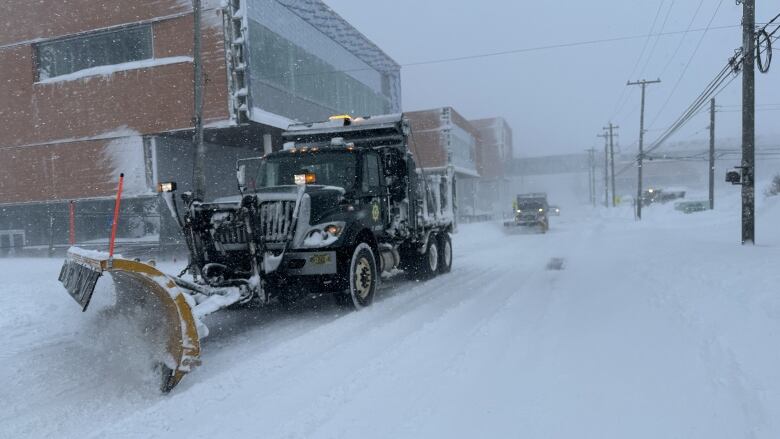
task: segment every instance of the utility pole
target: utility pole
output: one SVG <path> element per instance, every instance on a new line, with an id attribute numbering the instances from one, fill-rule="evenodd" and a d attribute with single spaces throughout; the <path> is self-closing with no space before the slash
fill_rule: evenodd
<path id="1" fill-rule="evenodd" d="M 741 0 L 743 7 L 743 36 L 742 109 L 742 239 L 742 244 L 755 244 L 755 191 L 754 184 L 755 162 L 755 54 L 755 0 Z"/>
<path id="2" fill-rule="evenodd" d="M 614 130 L 620 128 L 614 125 L 610 122 L 608 127 L 603 128 L 609 131 L 609 145 L 610 165 L 611 179 L 612 201 L 612 206 L 616 207 L 617 203 L 615 177 L 615 171 L 614 148 L 614 136 L 615 138 Z"/>
<path id="3" fill-rule="evenodd" d="M 609 139 L 609 135 L 605 133 L 596 136 L 605 138 L 604 153 L 604 203 L 605 207 L 609 208 L 609 180 L 608 155 Z"/>
<path id="4" fill-rule="evenodd" d="M 595 185 L 595 157 L 594 159 L 595 149 L 591 148 L 587 150 L 589 162 L 588 165 L 588 172 L 589 194 L 589 201 L 594 208 L 596 206 Z"/>
<path id="5" fill-rule="evenodd" d="M 660 83 L 661 79 L 653 81 L 642 80 L 633 82 L 627 82 L 627 86 L 637 85 L 641 85 L 641 101 L 640 124 L 639 150 L 638 161 L 638 177 L 636 207 L 637 220 L 641 220 L 642 200 L 642 182 L 644 149 L 643 151 L 644 128 L 645 91 L 647 85 L 650 84 Z"/>
<path id="6" fill-rule="evenodd" d="M 206 153 L 203 136 L 203 80 L 201 46 L 201 0 L 192 0 L 193 9 L 194 31 L 193 63 L 194 67 L 194 115 L 193 119 L 195 130 L 193 137 L 193 178 L 194 198 L 200 200 L 204 200 L 206 182 L 205 181 L 205 167 Z"/>
<path id="7" fill-rule="evenodd" d="M 712 98 L 710 102 L 710 118 L 709 133 L 710 137 L 709 152 L 709 206 L 710 210 L 714 210 L 714 185 L 715 163 L 715 98 Z"/>

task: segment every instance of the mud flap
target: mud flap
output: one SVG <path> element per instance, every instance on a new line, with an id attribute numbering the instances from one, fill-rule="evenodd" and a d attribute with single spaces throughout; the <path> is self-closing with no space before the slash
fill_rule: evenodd
<path id="1" fill-rule="evenodd" d="M 161 391 L 167 392 L 174 388 L 186 374 L 199 364 L 200 348 L 200 336 L 198 330 L 202 326 L 193 314 L 194 300 L 177 286 L 173 279 L 150 265 L 135 261 L 118 258 L 109 261 L 108 255 L 92 252 L 88 252 L 73 248 L 69 251 L 60 273 L 59 279 L 77 303 L 86 311 L 92 297 L 97 281 L 106 272 L 113 278 L 118 302 L 127 301 L 153 307 L 165 339 L 165 360 L 158 365 L 161 375 Z"/>

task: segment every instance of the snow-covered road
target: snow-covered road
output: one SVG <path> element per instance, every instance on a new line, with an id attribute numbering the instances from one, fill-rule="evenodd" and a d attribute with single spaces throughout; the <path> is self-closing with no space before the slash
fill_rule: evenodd
<path id="1" fill-rule="evenodd" d="M 169 395 L 158 395 L 143 360 L 109 344 L 129 327 L 96 307 L 84 316 L 56 281 L 60 260 L 0 260 L 0 433 L 0 437 L 145 437 L 385 438 L 416 437 L 771 438 L 780 436 L 780 306 L 778 260 L 780 253 L 780 232 L 768 229 L 780 219 L 780 203 L 774 202 L 759 210 L 761 246 L 741 248 L 733 209 L 684 216 L 664 207 L 649 210 L 643 224 L 634 223 L 629 210 L 572 212 L 554 221 L 550 234 L 508 236 L 495 224 L 465 225 L 455 237 L 455 264 L 452 273 L 421 284 L 398 278 L 386 282 L 373 307 L 360 312 L 341 312 L 324 297 L 310 300 L 293 310 L 274 309 L 222 312 L 205 321 L 212 331 L 204 344 L 203 364 Z M 547 270 L 551 258 L 563 258 L 563 270 Z"/>

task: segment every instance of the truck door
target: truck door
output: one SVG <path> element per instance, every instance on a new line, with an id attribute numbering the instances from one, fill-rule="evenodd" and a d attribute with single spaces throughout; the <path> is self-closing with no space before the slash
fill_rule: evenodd
<path id="1" fill-rule="evenodd" d="M 367 223 L 374 232 L 382 232 L 386 223 L 388 206 L 387 205 L 386 189 L 383 183 L 381 161 L 378 154 L 372 151 L 368 151 L 363 156 L 363 167 L 361 187 L 363 205 L 367 216 Z"/>

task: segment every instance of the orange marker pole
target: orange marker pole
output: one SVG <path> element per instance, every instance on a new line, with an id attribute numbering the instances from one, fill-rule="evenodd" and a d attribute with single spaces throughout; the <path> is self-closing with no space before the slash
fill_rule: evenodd
<path id="1" fill-rule="evenodd" d="M 116 199 L 113 220 L 112 224 L 110 241 L 109 246 L 109 257 L 113 259 L 114 251 L 116 234 L 119 217 L 120 205 L 123 185 L 124 173 L 120 174 L 119 183 Z"/>

